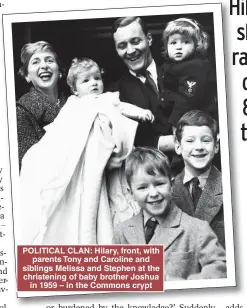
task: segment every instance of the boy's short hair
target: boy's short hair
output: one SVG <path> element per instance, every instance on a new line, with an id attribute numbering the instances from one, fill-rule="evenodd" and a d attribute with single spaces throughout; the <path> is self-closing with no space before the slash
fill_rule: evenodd
<path id="1" fill-rule="evenodd" d="M 150 147 L 136 147 L 133 151 L 126 159 L 125 164 L 125 171 L 127 182 L 131 189 L 131 179 L 134 173 L 141 167 L 144 169 L 147 174 L 152 175 L 156 175 L 160 174 L 164 176 L 168 176 L 168 177 L 171 182 L 171 178 L 170 165 L 167 156 L 157 149 Z"/>
<path id="2" fill-rule="evenodd" d="M 67 77 L 67 83 L 69 86 L 73 94 L 75 90 L 76 91 L 75 85 L 76 83 L 77 77 L 79 73 L 87 71 L 93 67 L 94 66 L 98 68 L 100 73 L 101 73 L 101 71 L 97 63 L 91 59 L 86 57 L 84 57 L 80 59 L 78 58 L 74 58 L 69 69 Z"/>
<path id="3" fill-rule="evenodd" d="M 218 122 L 208 114 L 206 112 L 199 110 L 191 110 L 183 115 L 178 122 L 176 126 L 176 132 L 175 130 L 176 140 L 180 143 L 182 138 L 183 128 L 186 126 L 208 126 L 211 130 L 215 141 L 217 140 L 217 136 L 219 131 L 218 126 Z"/>

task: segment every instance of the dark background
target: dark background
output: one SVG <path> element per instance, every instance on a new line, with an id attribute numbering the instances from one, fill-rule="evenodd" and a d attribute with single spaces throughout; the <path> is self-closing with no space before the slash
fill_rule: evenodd
<path id="1" fill-rule="evenodd" d="M 13 49 L 16 98 L 17 99 L 29 90 L 27 83 L 17 73 L 21 65 L 20 56 L 20 52 L 22 47 L 25 43 L 34 42 L 41 40 L 48 41 L 53 47 L 66 70 L 68 69 L 72 59 L 75 57 L 89 57 L 96 61 L 105 71 L 104 78 L 105 87 L 109 83 L 118 79 L 123 74 L 126 69 L 116 53 L 111 32 L 112 23 L 119 17 L 114 18 L 105 18 L 74 20 L 65 20 L 12 23 Z M 158 65 L 162 64 L 161 49 L 161 35 L 166 23 L 174 19 L 183 17 L 196 19 L 203 27 L 203 30 L 207 32 L 210 36 L 211 45 L 208 51 L 208 57 L 215 68 L 215 53 L 214 36 L 213 13 L 199 13 L 197 14 L 177 14 L 169 15 L 141 16 L 153 37 L 152 52 L 154 59 Z M 69 93 L 69 90 L 64 79 L 62 83 L 64 91 Z"/>

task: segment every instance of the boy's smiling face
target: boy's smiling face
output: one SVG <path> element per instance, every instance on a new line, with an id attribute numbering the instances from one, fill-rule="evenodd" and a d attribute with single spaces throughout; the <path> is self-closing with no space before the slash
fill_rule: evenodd
<path id="1" fill-rule="evenodd" d="M 182 132 L 182 137 L 180 142 L 177 141 L 175 147 L 177 154 L 182 155 L 185 165 L 189 172 L 195 175 L 199 174 L 206 171 L 210 167 L 215 154 L 219 151 L 219 146 L 218 141 L 215 141 L 213 134 L 211 130 L 208 126 L 184 126 Z"/>
<path id="2" fill-rule="evenodd" d="M 161 174 L 157 174 L 151 175 L 149 174 L 140 166 L 132 176 L 131 179 L 131 192 L 134 198 L 137 202 L 141 208 L 143 208 L 146 212 L 155 217 L 163 215 L 169 207 L 171 199 L 171 185 L 169 177 Z"/>

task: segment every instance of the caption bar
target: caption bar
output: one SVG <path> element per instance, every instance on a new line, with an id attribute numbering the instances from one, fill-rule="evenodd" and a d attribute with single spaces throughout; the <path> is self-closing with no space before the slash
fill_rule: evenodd
<path id="1" fill-rule="evenodd" d="M 115 245 L 104 246 L 96 245 L 88 246 L 18 246 L 18 291 L 86 291 L 91 292 L 114 291 L 134 291 L 138 292 L 143 291 L 163 291 L 164 276 L 163 271 L 163 246 L 159 245 L 155 246 L 140 245 L 136 246 L 122 245 L 121 246 Z"/>

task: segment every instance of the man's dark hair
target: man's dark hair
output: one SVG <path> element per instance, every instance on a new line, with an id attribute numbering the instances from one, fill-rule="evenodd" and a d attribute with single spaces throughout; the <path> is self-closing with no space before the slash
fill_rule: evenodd
<path id="1" fill-rule="evenodd" d="M 122 18 L 118 18 L 114 23 L 112 27 L 112 34 L 114 34 L 117 30 L 120 27 L 124 27 L 134 22 L 135 21 L 137 21 L 140 25 L 142 29 L 144 34 L 146 35 L 148 34 L 148 30 L 145 24 L 141 18 L 139 17 L 120 17 Z"/>

